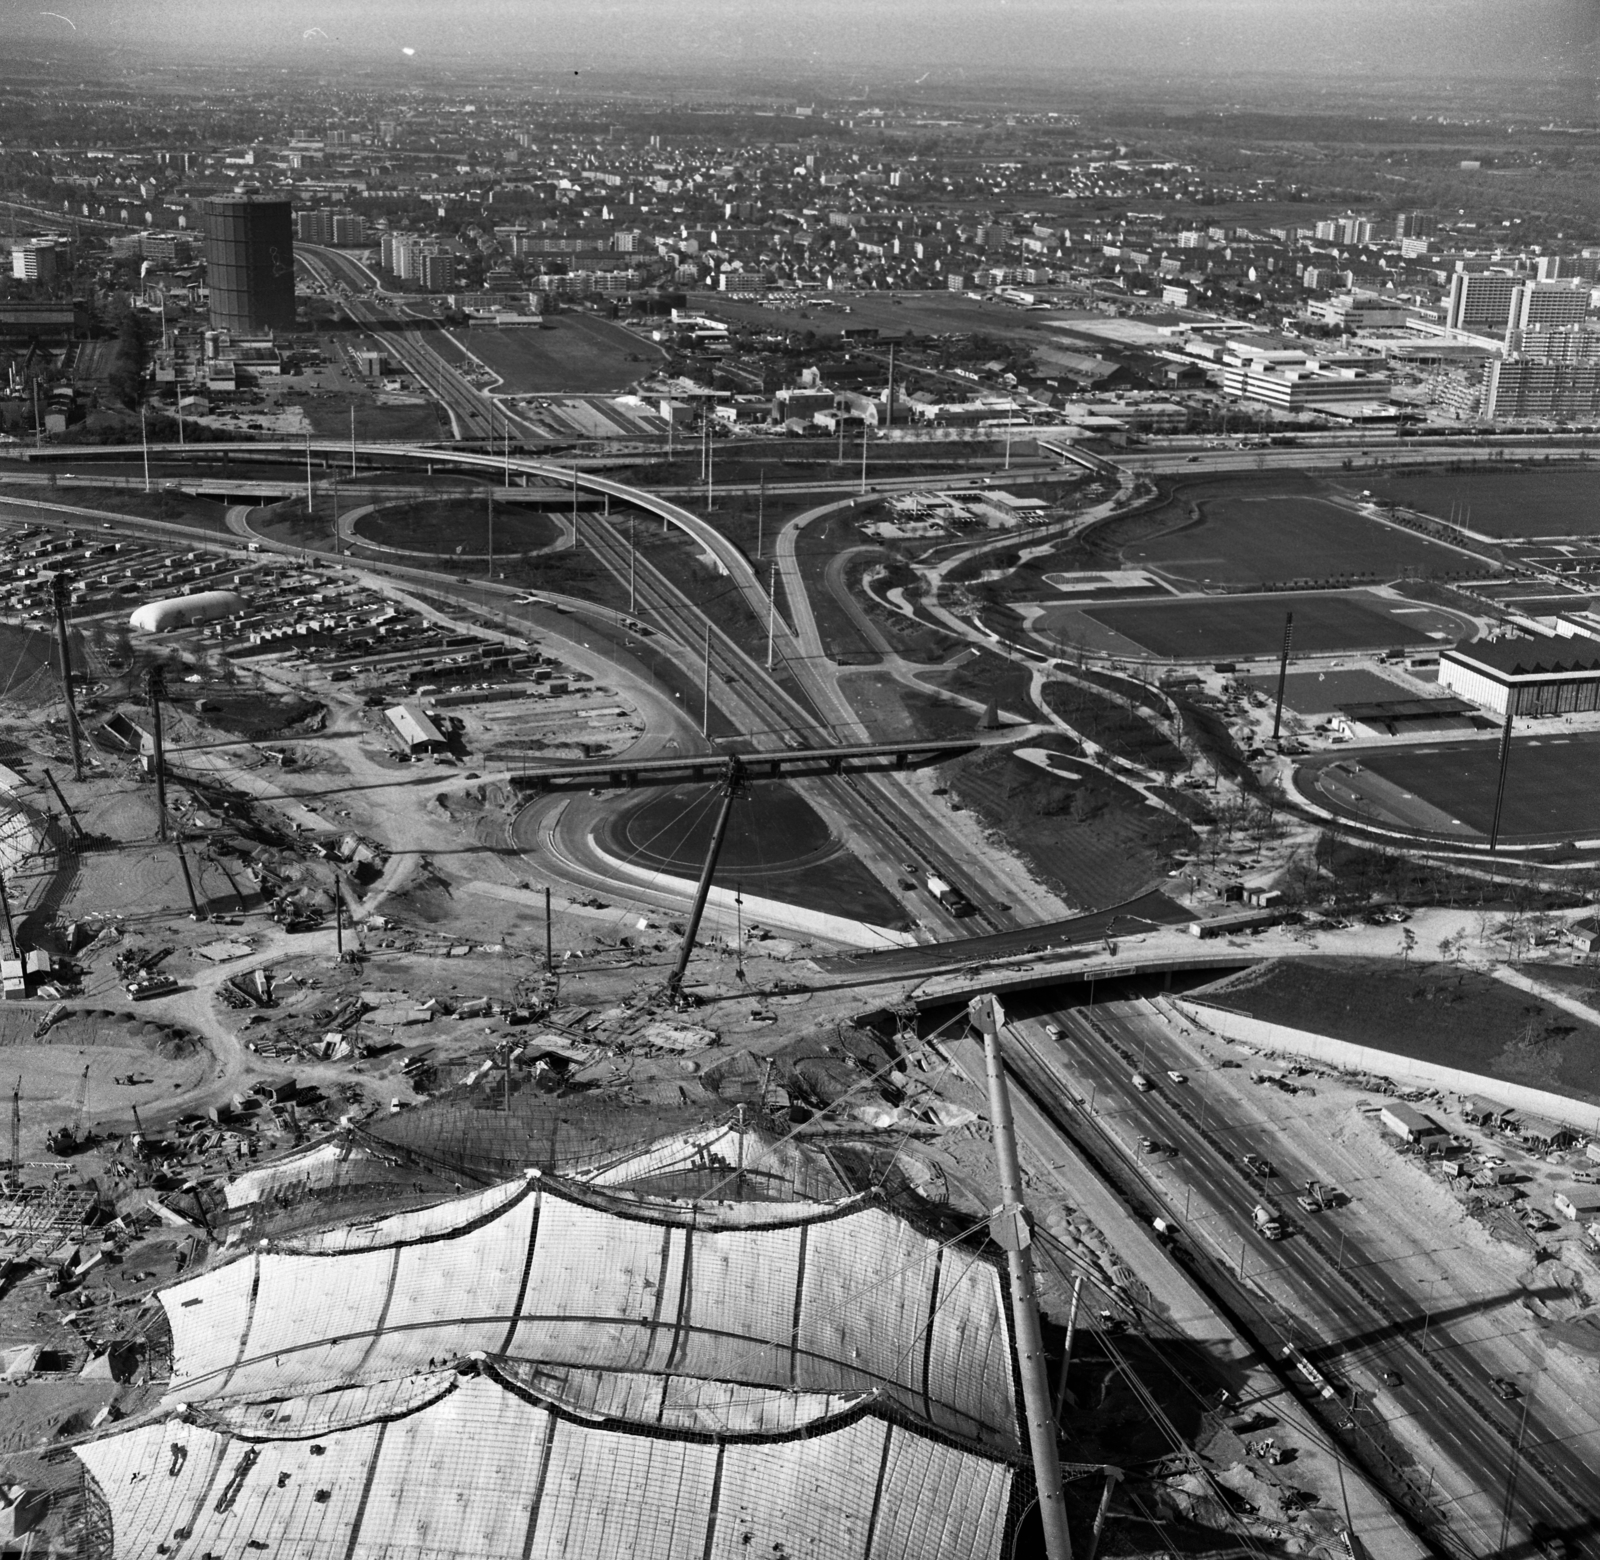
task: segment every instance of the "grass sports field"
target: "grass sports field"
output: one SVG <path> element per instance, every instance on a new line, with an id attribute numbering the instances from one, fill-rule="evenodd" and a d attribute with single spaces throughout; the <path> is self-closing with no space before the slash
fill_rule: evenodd
<path id="1" fill-rule="evenodd" d="M 1432 643 L 1461 637 L 1468 629 L 1464 620 L 1450 612 L 1360 591 L 1142 601 L 1089 606 L 1080 609 L 1083 617 L 1101 624 L 1158 657 L 1185 660 L 1218 660 L 1274 654 L 1281 645 L 1287 612 L 1294 616 L 1293 650 L 1297 654 L 1324 654 Z"/>
<path id="2" fill-rule="evenodd" d="M 619 391 L 660 365 L 660 351 L 617 326 L 586 313 L 566 313 L 550 316 L 542 327 L 471 327 L 449 333 L 505 380 L 498 390 L 508 394 Z"/>
<path id="3" fill-rule="evenodd" d="M 1600 758 L 1600 732 L 1565 734 L 1553 726 L 1547 734 L 1514 739 L 1509 765 L 1501 834 L 1506 838 L 1600 838 L 1600 795 L 1592 781 Z M 1498 777 L 1499 742 L 1483 740 L 1381 750 L 1344 751 L 1340 763 L 1354 761 L 1409 798 L 1415 798 L 1482 835 L 1489 834 Z"/>
<path id="4" fill-rule="evenodd" d="M 1407 686 L 1366 669 L 1290 672 L 1285 681 L 1285 708 L 1305 716 L 1330 714 L 1343 704 L 1375 702 L 1428 696 L 1413 686 Z M 1251 687 L 1271 699 L 1276 697 L 1277 678 L 1275 674 L 1254 677 L 1248 680 Z"/>
<path id="5" fill-rule="evenodd" d="M 1361 479 L 1376 497 L 1409 507 L 1443 520 L 1462 519 L 1473 531 L 1493 537 L 1600 536 L 1600 467 L 1578 466 L 1407 472 Z"/>
<path id="6" fill-rule="evenodd" d="M 1410 575 L 1487 574 L 1489 567 L 1451 547 L 1373 520 L 1327 500 L 1293 492 L 1231 492 L 1217 497 L 1200 493 L 1170 506 L 1172 523 L 1181 522 L 1195 503 L 1202 517 L 1168 533 L 1132 543 L 1121 554 L 1125 568 L 1147 568 L 1179 582 L 1206 588 L 1264 585 L 1292 581 L 1344 583 L 1360 579 L 1393 579 Z"/>

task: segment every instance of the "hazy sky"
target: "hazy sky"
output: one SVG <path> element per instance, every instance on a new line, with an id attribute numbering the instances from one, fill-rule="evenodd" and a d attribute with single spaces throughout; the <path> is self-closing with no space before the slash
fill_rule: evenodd
<path id="1" fill-rule="evenodd" d="M 285 52 L 421 65 L 478 59 L 593 72 L 653 66 L 701 74 L 735 66 L 769 73 L 833 71 L 880 81 L 885 92 L 930 70 L 942 76 L 1015 71 L 1021 76 L 1123 68 L 1166 74 L 1270 73 L 1293 77 L 1470 79 L 1531 77 L 1591 88 L 1599 65 L 1600 0 L 260 0 L 58 0 L 50 12 L 19 0 L 0 0 L 0 43 L 51 39 L 64 56 L 81 44 L 156 45 L 177 55 L 252 58 Z"/>

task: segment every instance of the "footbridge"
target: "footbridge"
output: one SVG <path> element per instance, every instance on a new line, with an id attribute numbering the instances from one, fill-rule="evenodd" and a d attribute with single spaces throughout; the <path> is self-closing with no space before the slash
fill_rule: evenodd
<path id="1" fill-rule="evenodd" d="M 796 778 L 905 770 L 943 762 L 968 754 L 984 744 L 975 738 L 905 743 L 793 749 L 782 753 L 699 754 L 675 758 L 565 765 L 520 771 L 507 777 L 514 790 L 553 792 L 586 789 L 626 789 L 724 780 L 735 757 L 745 779 Z"/>

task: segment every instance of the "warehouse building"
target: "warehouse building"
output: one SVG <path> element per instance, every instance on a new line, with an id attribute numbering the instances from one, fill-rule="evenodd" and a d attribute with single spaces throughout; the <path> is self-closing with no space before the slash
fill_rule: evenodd
<path id="1" fill-rule="evenodd" d="M 1509 704 L 1514 715 L 1554 715 L 1600 710 L 1600 643 L 1578 638 L 1516 639 L 1466 642 L 1441 652 L 1439 685 L 1503 717 Z"/>

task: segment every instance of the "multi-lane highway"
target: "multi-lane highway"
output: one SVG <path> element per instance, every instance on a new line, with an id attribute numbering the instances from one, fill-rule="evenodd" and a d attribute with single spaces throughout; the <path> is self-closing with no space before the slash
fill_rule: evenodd
<path id="1" fill-rule="evenodd" d="M 1374 1232 L 1371 1211 L 1306 1213 L 1293 1198 L 1311 1179 L 1340 1186 L 1349 1168 L 1333 1149 L 1313 1155 L 1274 1128 L 1270 1110 L 1247 1112 L 1215 1080 L 1214 1067 L 1151 1003 L 1135 1002 L 1049 1014 L 1059 1034 L 1048 1033 L 1043 1011 L 1020 1027 L 1017 1060 L 1033 1089 L 1046 1091 L 1097 1144 L 1145 1208 L 1175 1224 L 1186 1263 L 1204 1266 L 1208 1285 L 1266 1330 L 1265 1342 L 1298 1346 L 1334 1383 L 1351 1448 L 1417 1514 L 1431 1513 L 1449 1525 L 1457 1552 L 1479 1556 L 1506 1552 L 1507 1511 L 1514 1555 L 1545 1543 L 1550 1554 L 1600 1555 L 1600 1495 L 1594 1470 L 1600 1435 L 1591 1407 L 1561 1398 L 1554 1385 L 1523 1374 L 1520 1400 L 1502 1401 L 1489 1378 L 1513 1373 L 1520 1359 L 1514 1341 L 1502 1347 L 1477 1335 L 1480 1306 L 1414 1292 Z M 1270 1242 L 1252 1228 L 1252 1210 L 1265 1200 L 1286 1216 L 1291 1234 Z M 1248 1151 L 1263 1155 L 1278 1172 L 1268 1179 L 1248 1173 L 1241 1162 Z M 1148 1093 L 1131 1084 L 1136 1071 L 1152 1082 Z"/>

